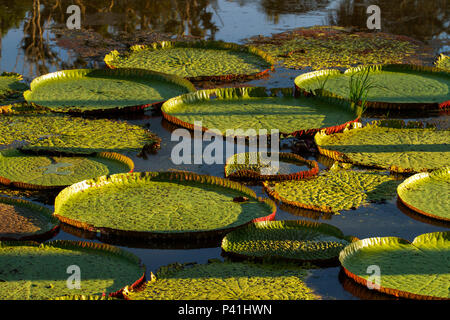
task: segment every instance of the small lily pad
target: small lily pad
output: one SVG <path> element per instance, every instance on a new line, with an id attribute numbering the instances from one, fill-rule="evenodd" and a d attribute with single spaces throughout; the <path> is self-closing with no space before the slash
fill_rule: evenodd
<path id="1" fill-rule="evenodd" d="M 345 237 L 339 229 L 327 224 L 298 220 L 291 221 L 270 221 L 254 223 L 244 228 L 230 232 L 224 238 L 222 242 L 222 248 L 226 253 L 236 257 L 263 259 L 278 259 L 296 261 L 319 263 L 337 262 L 337 258 L 341 250 L 351 242 L 351 237 Z"/>

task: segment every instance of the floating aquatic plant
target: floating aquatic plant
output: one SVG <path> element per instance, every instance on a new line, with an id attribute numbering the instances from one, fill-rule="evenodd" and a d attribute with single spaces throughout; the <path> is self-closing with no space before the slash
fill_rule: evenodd
<path id="1" fill-rule="evenodd" d="M 277 183 L 264 182 L 264 187 L 269 196 L 285 204 L 295 207 L 329 213 L 337 213 L 342 210 L 349 210 L 373 202 L 386 200 L 392 198 L 395 194 L 396 189 L 399 183 L 391 176 L 379 171 L 357 171 L 341 169 L 334 169 L 313 179 L 294 181 L 284 181 Z"/>
<path id="2" fill-rule="evenodd" d="M 411 243 L 406 240 L 394 237 L 370 238 L 361 240 L 348 245 L 340 254 L 339 258 L 346 274 L 360 284 L 366 286 L 370 284 L 375 290 L 399 297 L 414 299 L 450 299 L 449 285 L 450 281 L 449 265 L 450 253 L 450 232 L 437 232 L 420 235 Z M 374 265 L 380 267 L 381 275 L 378 281 L 368 272 L 369 268 Z"/>
<path id="3" fill-rule="evenodd" d="M 23 101 L 23 92 L 27 90 L 28 86 L 22 82 L 23 76 L 19 74 L 15 73 L 3 72 L 0 76 L 0 113 L 9 113 L 13 105 L 19 102 Z"/>
<path id="4" fill-rule="evenodd" d="M 58 240 L 41 244 L 33 242 L 0 242 L 0 259 L 2 267 L 0 274 L 0 300 L 42 300 L 56 298 L 67 295 L 100 295 L 105 294 L 118 297 L 125 286 L 136 286 L 145 280 L 145 269 L 138 258 L 132 254 L 115 247 L 103 244 L 87 242 L 65 241 Z M 80 268 L 81 283 L 79 288 L 73 283 L 74 288 L 68 288 L 69 278 L 68 267 L 75 265 Z"/>
<path id="5" fill-rule="evenodd" d="M 77 113 L 96 113 L 105 112 L 109 113 L 123 111 L 129 112 L 149 108 L 154 105 L 159 104 L 170 98 L 189 92 L 195 91 L 195 87 L 188 81 L 178 77 L 140 69 L 119 69 L 115 70 L 105 69 L 79 69 L 77 70 L 66 70 L 48 74 L 38 77 L 31 82 L 31 90 L 25 92 L 24 96 L 27 101 L 36 105 L 46 107 L 53 111 Z"/>
<path id="6" fill-rule="evenodd" d="M 325 129 L 329 132 L 339 132 L 349 123 L 358 119 L 358 114 L 351 108 L 350 103 L 331 98 L 320 98 L 294 97 L 292 88 L 274 89 L 269 92 L 264 88 L 259 87 L 255 88 L 227 88 L 207 90 L 202 90 L 171 99 L 162 105 L 162 110 L 164 118 L 173 123 L 193 130 L 195 121 L 201 121 L 204 130 L 209 129 L 217 129 L 222 135 L 227 136 L 235 135 L 237 130 L 241 130 L 243 136 L 249 129 L 257 132 L 248 134 L 254 136 L 260 133 L 259 130 L 266 130 L 269 135 L 273 129 L 278 129 L 280 134 L 293 136 L 312 135 L 320 129 Z"/>
<path id="7" fill-rule="evenodd" d="M 450 201 L 448 201 L 448 196 L 450 193 L 450 167 L 445 167 L 429 173 L 419 173 L 405 180 L 398 188 L 398 195 L 401 202 L 414 211 L 429 217 L 450 222 Z"/>
<path id="8" fill-rule="evenodd" d="M 381 65 L 352 68 L 342 73 L 336 70 L 325 70 L 302 74 L 295 79 L 296 88 L 301 92 L 312 92 L 317 94 L 339 98 L 355 103 L 364 103 L 366 109 L 399 110 L 405 111 L 420 110 L 428 111 L 448 108 L 450 78 L 450 74 L 440 69 L 411 65 Z M 317 83 L 322 79 L 326 79 L 326 83 L 323 87 Z"/>
<path id="9" fill-rule="evenodd" d="M 238 80 L 258 77 L 268 72 L 272 67 L 272 59 L 266 54 L 255 48 L 217 41 L 176 42 L 165 41 L 148 45 L 136 45 L 131 47 L 129 52 L 124 55 L 122 55 L 116 50 L 105 56 L 105 61 L 108 66 L 112 68 L 138 68 L 156 71 L 175 75 L 187 78 L 194 81 L 211 80 Z"/>
<path id="10" fill-rule="evenodd" d="M 46 207 L 24 200 L 7 197 L 0 197 L 0 241 L 11 240 L 46 240 L 56 234 L 59 228 L 59 221 L 52 216 L 52 211 Z"/>
<path id="11" fill-rule="evenodd" d="M 275 218 L 276 205 L 271 200 L 258 198 L 252 190 L 238 183 L 212 176 L 199 175 L 187 172 L 174 172 L 156 173 L 148 172 L 146 173 L 120 174 L 83 181 L 65 189 L 55 199 L 55 215 L 63 222 L 73 226 L 95 232 L 139 238 L 188 238 L 193 239 L 215 237 L 251 222 Z M 238 197 L 247 197 L 248 201 L 233 201 Z"/>
<path id="12" fill-rule="evenodd" d="M 402 120 L 386 121 L 382 120 L 373 122 L 363 127 L 356 125 L 343 132 L 330 135 L 322 132 L 316 133 L 315 140 L 321 154 L 339 161 L 390 170 L 394 172 L 416 172 L 434 170 L 449 164 L 450 152 L 450 130 L 438 130 L 434 128 L 423 128 L 423 124 L 411 122 L 407 124 Z"/>
<path id="13" fill-rule="evenodd" d="M 446 55 L 442 54 L 441 54 L 436 62 L 436 67 L 449 71 L 450 71 L 450 57 Z"/>
<path id="14" fill-rule="evenodd" d="M 68 157 L 25 154 L 15 149 L 9 149 L 0 152 L 0 183 L 9 186 L 27 189 L 38 189 L 61 188 L 91 178 L 106 175 L 129 172 L 134 169 L 134 163 L 130 158 L 116 153 L 103 152 L 91 157 Z"/>
<path id="15" fill-rule="evenodd" d="M 421 64 L 433 55 L 432 49 L 410 38 L 378 32 L 376 33 L 352 32 L 341 27 L 319 26 L 321 27 L 301 28 L 266 37 L 259 36 L 251 38 L 248 42 L 265 52 L 281 63 L 285 67 L 295 69 L 309 68 L 316 70 L 331 68 L 349 68 L 359 65 L 386 64 Z"/>
<path id="16" fill-rule="evenodd" d="M 307 270 L 294 265 L 277 265 L 212 261 L 207 264 L 199 264 L 187 265 L 175 264 L 160 268 L 156 275 L 139 290 L 133 290 L 125 291 L 125 298 L 132 300 L 317 300 L 321 298 L 314 291 L 305 284 L 304 280 L 308 274 Z"/>
<path id="17" fill-rule="evenodd" d="M 27 114 L 25 115 L 7 115 L 0 117 L 0 145 L 12 145 L 21 147 L 21 149 L 34 152 L 47 151 L 64 154 L 79 154 L 88 155 L 100 152 L 138 152 L 152 148 L 159 148 L 160 139 L 145 128 L 136 125 L 132 125 L 122 121 L 116 121 L 104 119 L 89 119 L 52 114 Z"/>
<path id="18" fill-rule="evenodd" d="M 226 164 L 224 169 L 226 178 L 240 180 L 264 181 L 275 180 L 295 180 L 307 178 L 317 175 L 319 172 L 317 161 L 307 160 L 298 155 L 291 153 L 278 153 L 276 157 L 275 154 L 271 153 L 270 157 L 279 159 L 276 164 L 270 164 L 262 156 L 260 152 L 253 152 L 251 153 L 244 153 L 236 154 L 227 159 Z"/>
<path id="19" fill-rule="evenodd" d="M 233 231 L 227 234 L 222 241 L 222 248 L 226 253 L 236 257 L 263 259 L 283 259 L 297 261 L 319 263 L 327 263 L 336 261 L 341 250 L 352 241 L 352 237 L 346 237 L 339 229 L 327 224 L 298 220 L 291 221 L 268 221 L 251 224 L 244 228 Z"/>

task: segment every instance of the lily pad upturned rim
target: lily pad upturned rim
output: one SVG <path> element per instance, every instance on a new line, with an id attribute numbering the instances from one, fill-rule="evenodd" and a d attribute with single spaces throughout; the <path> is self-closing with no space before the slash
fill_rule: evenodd
<path id="1" fill-rule="evenodd" d="M 57 108 L 42 106 L 33 102 L 33 90 L 48 83 L 56 82 L 62 79 L 81 79 L 89 75 L 96 76 L 118 77 L 140 79 L 138 78 L 150 80 L 154 79 L 177 85 L 183 88 L 188 92 L 192 92 L 196 91 L 195 86 L 189 81 L 183 78 L 173 75 L 143 69 L 133 68 L 121 68 L 117 69 L 83 69 L 63 70 L 43 75 L 33 79 L 30 85 L 30 90 L 24 91 L 24 96 L 25 100 L 33 105 L 46 108 L 52 111 L 73 114 L 93 115 L 102 114 L 108 114 L 127 113 L 143 111 L 152 107 L 160 107 L 166 100 L 141 105 L 125 106 L 113 108 L 88 110 L 79 107 L 67 108 Z"/>
<path id="2" fill-rule="evenodd" d="M 271 224 L 277 224 L 283 227 L 287 226 L 291 228 L 309 228 L 316 229 L 320 232 L 346 241 L 350 243 L 360 240 L 358 238 L 351 236 L 345 236 L 339 228 L 329 224 L 304 220 L 283 220 L 281 221 L 269 221 L 257 222 L 240 229 L 230 232 L 223 238 L 221 247 L 225 254 L 225 255 L 242 260 L 252 260 L 262 262 L 266 261 L 279 260 L 288 262 L 305 263 L 310 263 L 319 266 L 334 266 L 339 263 L 338 256 L 326 259 L 309 259 L 289 258 L 281 256 L 269 254 L 262 256 L 254 256 L 250 254 L 237 253 L 226 249 L 229 237 L 243 235 L 245 238 L 246 232 L 257 227 L 259 228 L 270 227 Z"/>
<path id="3" fill-rule="evenodd" d="M 440 236 L 446 238 L 450 238 L 450 231 L 445 231 L 443 232 L 436 232 L 419 235 L 412 242 L 398 237 L 377 237 L 364 239 L 351 243 L 342 250 L 339 256 L 340 263 L 345 275 L 352 279 L 357 283 L 366 287 L 369 284 L 367 280 L 353 273 L 344 266 L 347 258 L 355 253 L 360 249 L 372 245 L 393 241 L 405 244 L 410 244 L 412 245 L 418 241 L 428 242 L 430 238 L 436 238 Z M 442 298 L 411 293 L 392 288 L 388 288 L 381 286 L 378 291 L 386 294 L 408 299 L 423 300 L 449 300 L 449 298 Z"/>
<path id="4" fill-rule="evenodd" d="M 339 151 L 331 150 L 321 146 L 321 141 L 331 134 L 321 131 L 314 136 L 314 140 L 317 146 L 319 153 L 338 162 L 349 163 L 360 166 L 378 169 L 387 169 L 391 172 L 403 174 L 417 173 L 417 170 L 410 168 L 404 168 L 396 166 L 391 166 L 388 168 L 382 165 L 370 165 L 363 163 L 359 163 L 349 159 L 345 153 Z M 395 120 L 375 120 L 363 126 L 362 122 L 356 122 L 349 125 L 345 128 L 344 133 L 348 130 L 356 130 L 368 127 L 376 128 L 379 127 L 383 127 L 401 129 L 417 129 L 426 128 L 425 124 L 419 121 L 415 121 L 407 123 L 403 120 L 393 119 Z M 430 170 L 421 170 L 425 172 Z"/>
<path id="5" fill-rule="evenodd" d="M 185 171 L 165 172 L 137 172 L 126 174 L 118 174 L 87 180 L 77 183 L 62 190 L 55 199 L 55 210 L 54 215 L 63 223 L 81 229 L 102 234 L 106 236 L 119 237 L 126 237 L 134 239 L 182 240 L 185 239 L 194 239 L 198 240 L 222 237 L 227 233 L 251 223 L 275 219 L 277 208 L 275 203 L 270 199 L 258 197 L 253 190 L 239 183 L 226 179 L 214 176 L 203 175 Z M 215 185 L 242 192 L 248 197 L 265 204 L 270 208 L 271 212 L 269 215 L 263 216 L 234 227 L 217 228 L 217 229 L 203 231 L 163 232 L 123 230 L 97 226 L 73 219 L 65 217 L 59 214 L 59 209 L 64 203 L 68 199 L 73 195 L 91 188 L 97 188 L 115 182 L 121 182 L 126 177 L 138 180 L 158 178 L 167 181 L 192 181 L 204 184 Z"/>
<path id="6" fill-rule="evenodd" d="M 31 210 L 35 211 L 46 219 L 52 224 L 51 228 L 33 234 L 20 237 L 19 238 L 3 237 L 0 234 L 0 242 L 33 241 L 40 241 L 49 239 L 56 235 L 60 228 L 60 221 L 53 216 L 53 212 L 49 209 L 41 205 L 23 199 L 19 199 L 2 196 L 0 196 L 0 203 L 15 206 L 13 205 L 21 206 L 25 207 Z"/>
<path id="7" fill-rule="evenodd" d="M 167 41 L 155 42 L 149 45 L 135 45 L 130 48 L 130 52 L 126 53 L 125 55 L 144 50 L 157 50 L 175 48 L 199 48 L 210 49 L 229 50 L 248 53 L 258 56 L 268 64 L 270 67 L 254 74 L 232 74 L 216 76 L 207 76 L 185 77 L 190 81 L 198 82 L 205 81 L 230 82 L 239 80 L 240 81 L 246 81 L 262 77 L 275 69 L 274 68 L 275 60 L 267 53 L 253 46 L 246 46 L 222 41 L 206 40 L 201 40 L 197 41 L 191 41 L 187 42 L 183 41 Z M 105 56 L 104 61 L 109 68 L 116 69 L 115 62 L 116 58 L 121 55 L 115 50 Z"/>
<path id="8" fill-rule="evenodd" d="M 402 183 L 398 187 L 397 191 L 399 200 L 407 207 L 412 210 L 418 213 L 431 218 L 447 222 L 450 222 L 450 218 L 447 218 L 433 214 L 427 212 L 410 204 L 405 200 L 402 197 L 407 190 L 408 186 L 412 183 L 416 182 L 419 180 L 425 179 L 434 176 L 442 176 L 446 175 L 450 177 L 450 166 L 435 170 L 431 172 L 422 172 L 414 175 L 408 178 Z"/>
<path id="9" fill-rule="evenodd" d="M 142 272 L 142 276 L 133 283 L 122 288 L 114 292 L 110 292 L 107 296 L 115 298 L 124 298 L 124 288 L 132 288 L 137 289 L 146 282 L 146 268 L 141 259 L 135 255 L 118 247 L 107 244 L 72 240 L 55 240 L 47 242 L 41 244 L 33 241 L 19 241 L 15 242 L 9 241 L 0 241 L 0 248 L 9 247 L 28 246 L 45 248 L 46 247 L 53 247 L 63 249 L 71 249 L 81 251 L 94 252 L 100 252 L 104 254 L 118 257 L 138 265 Z"/>
<path id="10" fill-rule="evenodd" d="M 17 181 L 11 181 L 10 179 L 0 176 L 0 185 L 21 189 L 28 190 L 45 190 L 49 191 L 56 190 L 61 190 L 69 185 L 45 186 L 46 185 L 33 184 Z M 130 170 L 129 173 L 133 173 L 135 165 L 132 159 L 124 155 L 118 153 L 112 152 L 100 152 L 92 154 L 92 157 L 95 157 L 109 160 L 113 160 L 119 162 L 128 166 Z M 50 155 L 54 153 L 50 152 L 41 151 L 36 154 L 44 155 Z M 35 152 L 24 151 L 20 151 L 24 153 L 35 154 Z M 80 157 L 78 156 L 72 155 L 70 156 L 76 157 Z"/>
<path id="11" fill-rule="evenodd" d="M 262 175 L 256 171 L 250 170 L 238 170 L 228 175 L 228 170 L 232 160 L 235 158 L 236 154 L 227 159 L 224 169 L 224 173 L 226 178 L 234 180 L 255 181 L 270 181 L 293 180 L 299 180 L 315 176 L 319 173 L 319 167 L 317 161 L 305 159 L 299 155 L 293 153 L 285 152 L 279 152 L 279 159 L 284 160 L 291 161 L 297 164 L 306 165 L 311 169 L 287 174 Z"/>
<path id="12" fill-rule="evenodd" d="M 446 70 L 434 67 L 404 64 L 389 64 L 385 65 L 379 65 L 361 66 L 348 69 L 343 73 L 338 70 L 332 69 L 321 70 L 303 74 L 294 79 L 295 82 L 296 94 L 313 95 L 332 97 L 350 102 L 348 98 L 331 92 L 327 90 L 316 90 L 312 92 L 302 87 L 302 83 L 313 78 L 319 79 L 322 77 L 327 77 L 331 75 L 343 75 L 355 73 L 360 71 L 369 70 L 373 72 L 382 71 L 400 72 L 404 71 L 409 72 L 421 72 L 427 74 L 441 75 L 450 77 L 450 73 Z M 407 111 L 416 110 L 423 111 L 444 110 L 450 107 L 450 100 L 442 101 L 435 103 L 401 103 L 377 101 L 366 101 L 366 108 L 369 110 L 390 110 Z"/>
<path id="13" fill-rule="evenodd" d="M 199 101 L 220 100 L 246 99 L 253 98 L 284 97 L 290 97 L 295 98 L 294 89 L 290 88 L 274 88 L 270 89 L 263 87 L 237 87 L 233 88 L 222 88 L 199 90 L 195 92 L 178 96 L 168 100 L 162 105 L 161 110 L 164 119 L 178 126 L 192 130 L 196 129 L 193 123 L 186 122 L 170 114 L 170 109 L 179 104 L 195 102 Z M 330 97 L 321 96 L 311 98 L 335 104 L 343 109 L 347 109 L 351 112 L 355 112 L 355 119 L 339 125 L 323 128 L 317 128 L 305 130 L 304 129 L 291 132 L 282 132 L 280 129 L 280 135 L 285 136 L 292 136 L 297 137 L 308 136 L 312 136 L 319 131 L 324 130 L 329 134 L 340 132 L 346 128 L 349 124 L 360 121 L 360 117 L 347 101 Z M 214 128 L 202 127 L 201 129 L 203 133 Z M 270 137 L 271 134 L 266 135 Z"/>

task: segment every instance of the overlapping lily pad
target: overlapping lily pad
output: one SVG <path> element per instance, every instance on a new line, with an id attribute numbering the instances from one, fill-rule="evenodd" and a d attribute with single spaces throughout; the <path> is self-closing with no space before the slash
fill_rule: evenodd
<path id="1" fill-rule="evenodd" d="M 266 134 L 270 134 L 272 130 L 279 130 L 280 134 L 296 136 L 307 135 L 312 135 L 320 129 L 325 129 L 329 132 L 339 132 L 349 123 L 356 121 L 359 117 L 358 111 L 352 109 L 349 103 L 331 98 L 318 98 L 294 97 L 292 88 L 274 89 L 269 92 L 263 87 L 251 88 L 227 88 L 198 91 L 194 93 L 183 95 L 169 100 L 161 106 L 164 118 L 177 125 L 193 130 L 195 122 L 201 122 L 203 130 L 214 129 L 226 136 L 237 136 L 241 135 L 252 136 L 261 134 L 261 130 L 266 130 Z"/>
<path id="2" fill-rule="evenodd" d="M 371 87 L 368 93 L 366 107 L 370 109 L 427 110 L 438 109 L 448 107 L 448 102 L 450 99 L 450 73 L 434 68 L 410 65 L 382 65 L 380 66 L 372 66 L 353 68 L 347 70 L 343 73 L 336 70 L 324 70 L 300 75 L 295 79 L 296 87 L 302 91 L 311 92 L 321 89 L 326 93 L 344 99 L 350 99 L 350 81 L 351 77 L 363 72 L 368 72 L 368 80 Z"/>
<path id="3" fill-rule="evenodd" d="M 0 259 L 2 267 L 0 271 L 0 300 L 40 300 L 56 298 L 67 295 L 102 295 L 103 293 L 114 296 L 118 295 L 125 286 L 135 287 L 145 280 L 145 269 L 137 257 L 118 248 L 109 245 L 87 242 L 63 241 L 54 241 L 41 244 L 30 242 L 0 242 Z M 80 288 L 69 288 L 68 283 L 76 287 L 75 278 L 69 278 L 78 272 L 81 278 Z"/>
<path id="4" fill-rule="evenodd" d="M 360 32 L 354 32 L 341 27 L 316 26 L 309 28 L 300 28 L 267 37 L 257 36 L 250 39 L 249 43 L 258 47 L 282 63 L 285 67 L 295 69 L 309 68 L 316 70 L 331 68 L 349 68 L 359 65 L 384 64 L 420 64 L 433 57 L 433 50 L 421 43 L 405 36 L 395 35 L 378 32 L 374 33 Z"/>
<path id="5" fill-rule="evenodd" d="M 122 121 L 115 121 L 104 119 L 89 119 L 52 114 L 35 115 L 29 114 L 27 115 L 7 115 L 0 117 L 0 145 L 10 145 L 19 146 L 25 150 L 37 152 L 42 151 L 52 151 L 60 153 L 90 155 L 99 152 L 118 152 L 122 153 L 133 152 L 139 152 L 143 150 L 159 148 L 160 139 L 145 128 L 136 125 L 132 125 Z"/>
<path id="6" fill-rule="evenodd" d="M 238 230 L 233 231 L 226 235 L 222 242 L 222 249 L 228 254 L 239 257 L 261 259 L 278 259 L 307 262 L 320 263 L 328 263 L 336 261 L 340 251 L 352 241 L 352 237 L 345 237 L 343 233 L 339 229 L 327 224 L 298 220 L 291 221 L 273 221 L 259 222 Z"/>
<path id="7" fill-rule="evenodd" d="M 419 213 L 433 218 L 450 222 L 450 202 L 448 196 L 450 193 L 450 167 L 446 167 L 429 173 L 419 173 L 405 180 L 398 188 L 398 195 L 400 200 L 409 208 Z"/>
<path id="8" fill-rule="evenodd" d="M 236 154 L 227 159 L 225 167 L 225 177 L 230 179 L 260 181 L 281 180 L 297 180 L 311 177 L 319 173 L 319 167 L 316 161 L 311 160 L 307 160 L 298 155 L 291 153 L 286 153 L 270 154 L 271 159 L 273 159 L 278 163 L 272 164 L 265 159 L 261 153 L 255 152 L 245 153 Z"/>
<path id="9" fill-rule="evenodd" d="M 63 222 L 73 226 L 91 231 L 97 231 L 107 234 L 139 238 L 180 239 L 195 239 L 221 236 L 226 232 L 255 221 L 271 220 L 275 217 L 276 207 L 271 200 L 258 198 L 252 190 L 238 183 L 220 178 L 184 172 L 164 172 L 156 173 L 149 172 L 145 173 L 121 174 L 84 181 L 63 190 L 55 199 L 55 215 Z"/>
<path id="10" fill-rule="evenodd" d="M 394 177 L 379 171 L 359 171 L 338 169 L 328 171 L 324 174 L 312 179 L 295 181 L 285 181 L 277 183 L 264 182 L 265 191 L 273 198 L 285 204 L 296 207 L 323 212 L 333 213 L 337 213 L 342 210 L 349 210 L 372 202 L 383 201 L 394 197 L 396 193 L 396 189 L 399 184 Z"/>
<path id="11" fill-rule="evenodd" d="M 422 128 L 420 123 L 407 124 L 403 121 L 375 121 L 363 127 L 361 125 L 353 126 L 343 132 L 330 135 L 323 133 L 316 133 L 315 140 L 321 154 L 339 161 L 378 168 L 389 169 L 394 172 L 416 172 L 434 170 L 449 165 L 450 153 L 450 130 L 438 130 L 434 128 Z"/>
<path id="12" fill-rule="evenodd" d="M 351 244 L 342 251 L 339 258 L 346 274 L 357 282 L 363 285 L 370 283 L 373 288 L 384 293 L 411 299 L 450 299 L 450 292 L 449 288 L 450 282 L 450 232 L 436 232 L 417 236 L 412 243 L 396 237 L 371 238 L 358 241 Z M 381 274 L 378 283 L 372 275 L 372 271 L 368 273 L 368 268 L 373 265 L 379 266 Z"/>
<path id="13" fill-rule="evenodd" d="M 105 61 L 108 66 L 112 68 L 138 68 L 156 71 L 175 75 L 195 81 L 208 80 L 230 80 L 254 78 L 262 75 L 268 72 L 272 67 L 272 59 L 266 54 L 255 48 L 217 41 L 178 42 L 162 41 L 164 42 L 154 43 L 148 46 L 142 45 L 136 45 L 131 47 L 129 52 L 124 55 L 120 55 L 118 51 L 113 51 L 105 57 Z"/>
<path id="14" fill-rule="evenodd" d="M 21 101 L 23 101 L 23 92 L 27 90 L 28 86 L 22 82 L 23 76 L 18 74 L 5 72 L 0 75 L 0 113 L 8 113 L 11 107 L 11 105 Z"/>
<path id="15" fill-rule="evenodd" d="M 0 241 L 25 240 L 46 240 L 56 234 L 59 228 L 59 221 L 52 216 L 52 211 L 40 205 L 24 200 L 5 197 L 0 197 Z"/>
<path id="16" fill-rule="evenodd" d="M 279 265 L 244 263 L 222 262 L 211 261 L 207 264 L 182 265 L 176 264 L 161 268 L 156 275 L 139 290 L 125 292 L 125 298 L 132 300 L 317 300 L 321 298 L 313 290 L 306 285 L 304 281 L 308 274 L 307 270 L 294 265 Z"/>
<path id="17" fill-rule="evenodd" d="M 15 149 L 10 149 L 0 152 L 0 183 L 9 186 L 28 189 L 42 189 L 59 188 L 99 176 L 130 172 L 134 169 L 134 163 L 130 158 L 116 153 L 99 153 L 92 157 L 62 157 L 39 155 L 31 155 L 23 153 Z"/>
<path id="18" fill-rule="evenodd" d="M 87 113 L 129 111 L 142 110 L 161 103 L 170 98 L 189 92 L 195 91 L 195 87 L 187 80 L 174 76 L 138 69 L 119 69 L 115 70 L 105 69 L 80 69 L 76 70 L 66 70 L 44 75 L 33 80 L 31 84 L 31 90 L 25 92 L 24 97 L 30 103 L 46 107 L 53 111 L 77 113 Z"/>

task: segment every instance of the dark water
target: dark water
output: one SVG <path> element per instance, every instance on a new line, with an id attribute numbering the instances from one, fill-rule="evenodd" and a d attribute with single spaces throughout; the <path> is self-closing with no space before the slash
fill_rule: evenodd
<path id="1" fill-rule="evenodd" d="M 357 26 L 362 28 L 366 26 L 365 1 L 291 0 L 276 1 L 266 0 L 242 0 L 238 1 L 210 0 L 184 1 L 180 0 L 160 1 L 81 1 L 75 2 L 82 7 L 82 27 L 90 30 L 102 39 L 114 40 L 126 35 L 153 30 L 160 32 L 242 43 L 245 38 L 257 35 L 269 35 L 293 28 L 320 25 Z M 57 45 L 58 31 L 64 27 L 67 18 L 66 9 L 74 1 L 62 0 L 22 0 L 10 1 L 0 0 L 0 72 L 5 71 L 23 73 L 28 81 L 36 76 L 57 70 L 84 67 L 104 67 L 98 55 L 88 59 L 79 54 L 78 50 L 64 49 Z M 277 213 L 277 220 L 290 219 L 318 220 L 338 227 L 346 234 L 362 238 L 377 236 L 396 236 L 411 240 L 418 235 L 430 232 L 448 230 L 448 226 L 423 219 L 397 204 L 397 199 L 381 204 L 374 204 L 334 216 L 321 215 L 310 212 L 288 212 L 280 208 Z M 382 31 L 406 35 L 425 42 L 435 48 L 436 54 L 449 51 L 449 19 L 450 7 L 447 0 L 406 0 L 399 3 L 386 0 L 374 0 L 370 3 L 379 5 L 382 11 Z M 163 121 L 161 117 L 148 115 L 138 118 L 126 120 L 136 124 L 150 124 L 150 129 L 162 138 L 161 148 L 157 155 L 150 155 L 146 160 L 133 156 L 137 171 L 159 171 L 173 169 L 186 170 L 223 177 L 223 165 L 173 165 L 170 158 L 172 149 L 177 142 L 171 140 L 172 127 Z M 149 243 L 146 248 L 141 244 L 114 243 L 138 255 L 150 271 L 155 272 L 158 267 L 176 262 L 196 262 L 203 263 L 212 258 L 222 259 L 219 243 L 203 244 L 203 248 L 179 249 Z M 342 299 L 381 298 L 364 288 L 358 287 L 341 275 L 339 267 L 312 270 L 307 283 L 326 299 Z M 279 68 L 270 78 L 250 82 L 249 84 L 271 87 L 292 87 L 294 78 L 303 71 Z M 65 228 L 54 239 L 82 239 L 92 237 Z M 431 118 L 439 122 L 448 123 L 448 115 Z M 253 187 L 259 195 L 263 196 L 262 187 Z M 300 154 L 306 158 L 315 159 L 314 155 Z M 320 168 L 325 169 L 328 165 L 323 161 Z"/>

